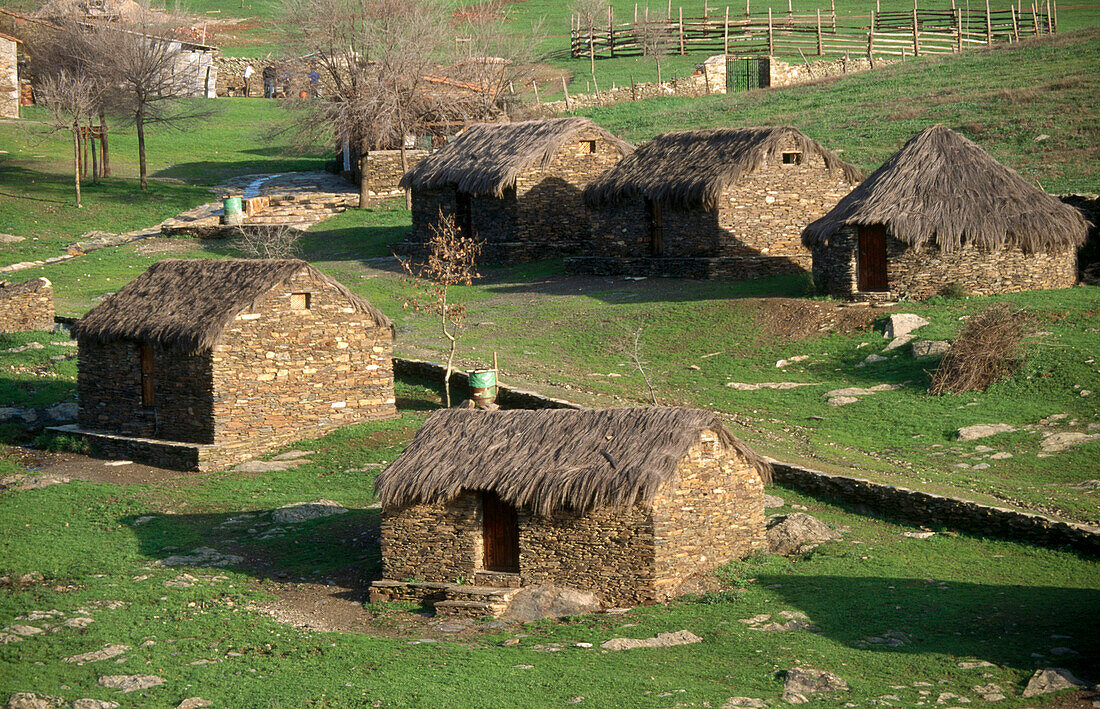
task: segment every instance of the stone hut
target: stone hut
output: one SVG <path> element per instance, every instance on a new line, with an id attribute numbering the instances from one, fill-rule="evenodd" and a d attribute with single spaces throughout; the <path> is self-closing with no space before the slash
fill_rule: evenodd
<path id="1" fill-rule="evenodd" d="M 392 366 L 393 325 L 384 314 L 302 260 L 167 259 L 156 264 L 81 318 L 71 330 L 79 345 L 78 386 L 79 416 L 76 432 L 86 434 L 106 453 L 142 458 L 165 467 L 212 469 L 247 459 L 283 444 L 359 421 L 395 415 Z"/>
<path id="2" fill-rule="evenodd" d="M 5 281 L 0 281 L 0 332 L 52 331 L 55 326 L 52 282 L 45 278 L 38 278 L 11 285 Z"/>
<path id="3" fill-rule="evenodd" d="M 18 49 L 21 41 L 11 36 L 0 33 L 0 118 L 19 118 L 19 112 L 21 91 L 18 68 Z"/>
<path id="4" fill-rule="evenodd" d="M 422 160 L 401 179 L 400 187 L 412 190 L 412 231 L 407 242 L 395 245 L 397 253 L 421 254 L 441 215 L 452 216 L 460 230 L 483 242 L 482 261 L 489 264 L 506 264 L 578 252 L 588 236 L 581 193 L 588 182 L 616 164 L 633 149 L 627 143 L 585 118 L 573 117 L 502 124 L 474 124 L 443 148 Z"/>
<path id="5" fill-rule="evenodd" d="M 800 243 L 801 230 L 812 220 L 823 215 L 862 178 L 861 172 L 791 126 L 759 128 L 697 130 L 664 134 L 641 146 L 612 169 L 590 182 L 583 194 L 589 213 L 591 241 L 582 256 L 566 260 L 567 271 L 584 273 L 703 278 L 748 278 L 810 270 L 811 255 Z"/>
<path id="6" fill-rule="evenodd" d="M 448 409 L 432 414 L 401 456 L 379 475 L 375 487 L 382 506 L 381 547 L 385 580 L 375 582 L 372 598 L 435 600 L 437 613 L 486 609 L 462 605 L 455 597 L 493 599 L 493 589 L 550 584 L 594 593 L 605 606 L 657 602 L 676 596 L 685 580 L 764 546 L 763 486 L 770 475 L 770 467 L 732 435 L 714 413 L 699 410 L 657 407 L 599 410 L 562 409 L 483 411 Z M 474 588 L 447 586 L 458 579 L 472 582 Z"/>
<path id="7" fill-rule="evenodd" d="M 933 126 L 917 134 L 826 215 L 809 225 L 803 232 L 803 243 L 813 251 L 813 274 L 819 291 L 856 300 L 924 299 L 956 288 L 979 295 L 1074 286 L 1077 279 L 1077 250 L 1086 239 L 1087 223 L 1079 211 L 1040 190 L 971 141 L 944 126 Z"/>

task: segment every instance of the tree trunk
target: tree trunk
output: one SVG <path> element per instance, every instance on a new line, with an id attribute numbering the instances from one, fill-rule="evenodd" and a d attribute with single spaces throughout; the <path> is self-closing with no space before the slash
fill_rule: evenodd
<path id="1" fill-rule="evenodd" d="M 75 123 L 72 130 L 73 138 L 74 160 L 74 179 L 77 207 L 82 209 L 81 198 L 80 165 L 79 130 L 79 125 Z"/>
<path id="2" fill-rule="evenodd" d="M 147 173 L 144 132 L 143 115 L 143 111 L 138 111 L 136 118 L 136 126 L 138 142 L 140 190 L 147 190 Z"/>
<path id="3" fill-rule="evenodd" d="M 105 114 L 103 110 L 100 110 L 99 114 L 101 137 L 102 175 L 105 177 L 110 177 L 110 170 L 107 128 L 105 120 Z"/>
<path id="4" fill-rule="evenodd" d="M 91 152 L 92 170 L 92 177 L 93 183 L 98 183 L 99 179 L 99 162 L 97 159 L 97 154 L 96 141 L 94 137 L 94 126 L 89 118 L 89 137 Z"/>
<path id="5" fill-rule="evenodd" d="M 657 81 L 659 85 L 662 83 L 662 76 L 660 60 L 658 55 L 654 55 L 658 57 L 656 60 L 657 77 Z"/>
<path id="6" fill-rule="evenodd" d="M 409 170 L 407 152 L 404 139 L 402 137 L 400 153 L 402 169 L 402 175 L 406 174 Z M 411 211 L 412 205 L 411 190 L 405 189 L 405 201 L 406 209 Z"/>
<path id="7" fill-rule="evenodd" d="M 445 295 L 440 309 L 441 319 L 441 323 L 444 336 L 450 341 L 450 349 L 446 367 L 444 382 L 444 404 L 446 408 L 450 408 L 451 404 L 450 387 L 449 387 L 456 345 L 456 338 L 447 331 L 447 308 L 446 297 Z"/>
<path id="8" fill-rule="evenodd" d="M 367 209 L 370 205 L 368 168 L 368 158 L 369 152 L 363 147 L 359 157 L 359 169 L 360 173 L 359 186 L 359 209 Z"/>

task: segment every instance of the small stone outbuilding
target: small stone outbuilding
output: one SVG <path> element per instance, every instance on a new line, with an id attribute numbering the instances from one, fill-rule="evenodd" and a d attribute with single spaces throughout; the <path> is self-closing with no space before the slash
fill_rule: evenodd
<path id="1" fill-rule="evenodd" d="M 55 326 L 55 315 L 52 284 L 47 278 L 35 278 L 21 283 L 11 284 L 6 281 L 0 281 L 0 332 L 51 331 Z"/>
<path id="2" fill-rule="evenodd" d="M 764 545 L 764 486 L 770 467 L 734 437 L 714 413 L 700 410 L 656 407 L 600 410 L 533 410 L 477 411 L 450 409 L 433 413 L 401 456 L 379 475 L 375 487 L 382 506 L 381 547 L 385 580 L 375 583 L 377 598 L 408 598 L 414 587 L 430 594 L 461 578 L 476 588 L 551 585 L 594 593 L 605 606 L 657 602 L 676 596 L 685 580 L 758 549 Z M 463 587 L 456 590 L 468 597 L 477 593 Z"/>
<path id="3" fill-rule="evenodd" d="M 697 130 L 664 134 L 641 146 L 612 169 L 589 183 L 584 192 L 592 239 L 581 257 L 566 259 L 566 270 L 579 273 L 706 278 L 749 278 L 810 270 L 811 254 L 800 243 L 802 228 L 828 211 L 863 178 L 861 172 L 791 126 L 759 128 Z"/>
<path id="4" fill-rule="evenodd" d="M 422 253 L 442 215 L 453 217 L 459 230 L 482 243 L 482 264 L 507 264 L 580 252 L 588 237 L 582 193 L 587 184 L 631 153 L 632 146 L 585 118 L 574 117 L 500 124 L 474 124 L 443 148 L 423 159 L 401 179 L 400 187 L 412 190 L 412 230 L 407 241 L 394 246 L 396 253 L 415 255 Z"/>
<path id="5" fill-rule="evenodd" d="M 1077 280 L 1077 249 L 1085 242 L 1088 224 L 1078 210 L 1041 190 L 958 133 L 938 124 L 918 133 L 825 216 L 809 225 L 803 233 L 803 243 L 813 251 L 813 275 L 819 292 L 859 300 L 923 299 L 950 291 L 982 295 L 1073 286 Z"/>
<path id="6" fill-rule="evenodd" d="M 79 345 L 77 432 L 88 434 L 105 453 L 141 458 L 164 467 L 214 469 L 249 458 L 290 442 L 363 420 L 396 415 L 392 368 L 393 323 L 365 300 L 301 260 L 169 259 L 159 262 L 81 318 L 71 330 Z"/>

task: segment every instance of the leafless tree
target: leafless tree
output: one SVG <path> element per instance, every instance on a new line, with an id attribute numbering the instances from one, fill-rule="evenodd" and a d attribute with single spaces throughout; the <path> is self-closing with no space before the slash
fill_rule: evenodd
<path id="1" fill-rule="evenodd" d="M 97 82 L 85 75 L 74 73 L 67 69 L 61 69 L 55 73 L 47 75 L 38 82 L 37 92 L 38 100 L 49 109 L 52 121 L 49 125 L 53 131 L 66 131 L 71 134 L 73 147 L 74 182 L 77 207 L 82 209 L 80 169 L 80 134 L 84 121 L 89 121 L 99 107 L 101 86 Z"/>
<path id="2" fill-rule="evenodd" d="M 481 252 L 481 243 L 463 235 L 452 215 L 444 215 L 441 210 L 438 222 L 431 227 L 432 234 L 428 242 L 428 253 L 426 262 L 401 261 L 402 267 L 411 278 L 416 295 L 406 300 L 405 305 L 438 316 L 442 334 L 449 345 L 444 384 L 444 405 L 450 408 L 451 402 L 449 382 L 453 367 L 458 338 L 462 332 L 466 317 L 466 305 L 453 300 L 452 286 L 468 286 L 479 277 L 476 262 Z"/>
<path id="3" fill-rule="evenodd" d="M 578 19 L 581 31 L 587 33 L 587 40 L 589 49 L 590 73 L 595 78 L 594 66 L 595 47 L 594 40 L 597 27 L 602 28 L 604 22 L 608 17 L 609 3 L 605 0 L 574 0 L 571 10 Z"/>
<path id="4" fill-rule="evenodd" d="M 502 13 L 499 19 L 469 24 L 459 28 L 459 35 L 456 39 L 456 55 L 451 66 L 441 69 L 446 75 L 458 79 L 467 89 L 463 95 L 456 95 L 447 107 L 447 111 L 457 118 L 467 121 L 481 121 L 497 112 L 507 103 L 509 86 L 521 86 L 530 83 L 535 74 L 536 62 L 541 58 L 537 49 L 544 35 L 542 20 L 537 20 L 521 32 L 515 31 L 515 20 Z"/>
<path id="5" fill-rule="evenodd" d="M 668 21 L 657 17 L 649 18 L 648 7 L 645 18 L 635 23 L 634 28 L 635 37 L 643 51 L 643 55 L 653 57 L 656 65 L 658 83 L 662 83 L 661 57 L 668 53 L 672 43 L 671 29 Z"/>
<path id="6" fill-rule="evenodd" d="M 232 240 L 232 246 L 246 258 L 265 259 L 280 259 L 295 258 L 299 256 L 299 242 L 304 232 L 285 225 L 250 225 L 245 227 L 239 227 Z"/>

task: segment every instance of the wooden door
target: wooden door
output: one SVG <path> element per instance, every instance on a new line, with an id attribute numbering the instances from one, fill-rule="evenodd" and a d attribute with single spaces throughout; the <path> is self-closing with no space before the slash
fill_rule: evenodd
<path id="1" fill-rule="evenodd" d="M 483 566 L 486 570 L 519 573 L 519 542 L 518 519 L 516 509 L 510 504 L 501 500 L 495 493 L 485 491 L 482 495 L 483 519 L 484 558 Z"/>
<path id="2" fill-rule="evenodd" d="M 858 241 L 857 274 L 859 291 L 888 291 L 886 243 L 886 234 L 884 225 L 859 226 Z"/>
<path id="3" fill-rule="evenodd" d="M 151 346 L 143 343 L 140 348 L 141 384 L 142 406 L 145 408 L 151 408 L 155 405 L 154 388 L 154 378 L 155 372 L 153 350 Z"/>

